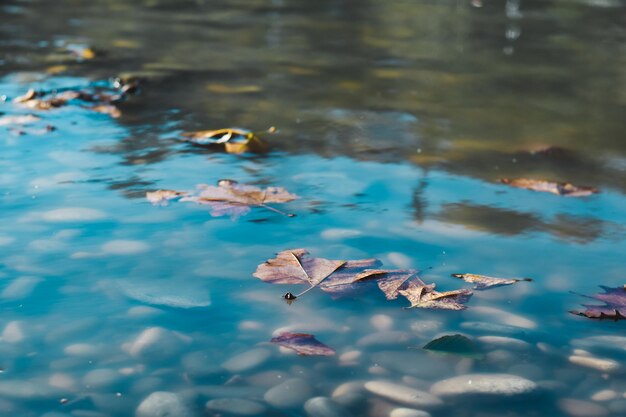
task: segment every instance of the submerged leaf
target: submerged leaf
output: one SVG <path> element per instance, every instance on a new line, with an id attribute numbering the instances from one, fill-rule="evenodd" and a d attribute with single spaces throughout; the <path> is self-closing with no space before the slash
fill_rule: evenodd
<path id="1" fill-rule="evenodd" d="M 583 311 L 571 311 L 571 313 L 594 319 L 608 319 L 619 320 L 626 319 L 626 286 L 613 288 L 612 287 L 600 286 L 605 292 L 591 296 L 582 296 L 606 303 L 603 305 L 584 305 L 587 309 Z"/>
<path id="2" fill-rule="evenodd" d="M 467 273 L 465 274 L 451 274 L 451 276 L 461 279 L 469 283 L 474 283 L 475 285 L 474 289 L 479 290 L 483 290 L 497 287 L 501 286 L 510 285 L 522 281 L 532 281 L 532 278 L 496 278 L 482 275 L 472 274 Z"/>
<path id="3" fill-rule="evenodd" d="M 348 261 L 309 257 L 305 248 L 281 251 L 276 257 L 259 265 L 253 275 L 266 282 L 274 284 L 305 284 L 309 287 L 300 294 L 287 293 L 283 298 L 293 300 L 316 287 L 325 292 L 337 295 L 342 295 L 359 289 L 369 282 L 377 284 L 388 300 L 395 299 L 400 292 L 400 288 L 405 288 L 409 282 L 418 282 L 423 283 L 417 276 L 418 272 L 414 270 L 393 270 L 377 269 L 382 263 L 376 259 L 350 260 Z"/>
<path id="4" fill-rule="evenodd" d="M 483 356 L 472 340 L 467 337 L 460 334 L 455 334 L 453 335 L 447 335 L 433 340 L 426 344 L 423 349 L 445 354 L 450 354 L 474 358 L 480 358 Z"/>
<path id="5" fill-rule="evenodd" d="M 270 342 L 296 351 L 299 355 L 310 356 L 330 356 L 336 354 L 335 350 L 317 340 L 314 335 L 303 333 L 295 333 L 285 332 L 276 337 L 272 338 Z"/>
<path id="6" fill-rule="evenodd" d="M 585 186 L 577 186 L 570 183 L 539 180 L 520 178 L 515 179 L 501 178 L 500 182 L 514 187 L 532 190 L 542 192 L 546 192 L 562 196 L 579 197 L 588 196 L 599 192 L 596 188 Z"/>

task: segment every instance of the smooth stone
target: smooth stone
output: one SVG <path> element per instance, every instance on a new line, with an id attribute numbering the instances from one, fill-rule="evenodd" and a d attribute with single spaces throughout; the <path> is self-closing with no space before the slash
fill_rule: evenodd
<path id="1" fill-rule="evenodd" d="M 9 343 L 17 343 L 22 341 L 25 337 L 22 327 L 21 323 L 18 321 L 10 321 L 5 327 L 1 335 L 0 336 L 0 340 Z"/>
<path id="2" fill-rule="evenodd" d="M 306 400 L 314 394 L 314 390 L 306 380 L 298 378 L 293 378 L 285 381 L 268 390 L 264 396 L 264 400 L 271 405 L 280 408 L 293 408 L 302 406 Z"/>
<path id="3" fill-rule="evenodd" d="M 384 331 L 367 335 L 358 340 L 357 345 L 363 347 L 395 346 L 398 344 L 406 343 L 413 339 L 413 336 L 409 333 L 401 331 Z"/>
<path id="4" fill-rule="evenodd" d="M 69 374 L 59 373 L 54 373 L 48 378 L 48 383 L 51 387 L 60 389 L 65 390 L 74 390 L 76 386 L 76 382 Z"/>
<path id="5" fill-rule="evenodd" d="M 59 395 L 60 390 L 50 387 L 46 382 L 30 381 L 22 381 L 16 380 L 10 381 L 0 381 L 0 397 L 7 397 L 27 400 L 40 399 L 46 399 L 53 398 Z"/>
<path id="6" fill-rule="evenodd" d="M 461 328 L 475 332 L 496 333 L 504 334 L 509 335 L 521 335 L 529 333 L 527 329 L 520 327 L 513 326 L 487 322 L 483 322 L 469 321 L 467 322 L 463 322 L 460 326 Z"/>
<path id="7" fill-rule="evenodd" d="M 254 331 L 263 329 L 264 326 L 263 323 L 257 321 L 247 320 L 243 320 L 245 321 L 241 321 L 238 325 L 238 330 L 243 331 Z"/>
<path id="8" fill-rule="evenodd" d="M 389 417 L 431 417 L 430 413 L 420 410 L 405 408 L 396 408 L 390 412 Z"/>
<path id="9" fill-rule="evenodd" d="M 495 320 L 502 324 L 517 327 L 528 329 L 536 329 L 539 325 L 534 321 L 526 318 L 520 315 L 512 313 L 508 311 L 492 307 L 484 306 L 476 306 L 469 311 L 469 316 L 479 315 L 487 318 L 491 320 Z"/>
<path id="10" fill-rule="evenodd" d="M 507 372 L 511 374 L 523 377 L 534 381 L 543 379 L 545 376 L 545 368 L 529 363 L 518 363 L 508 368 Z"/>
<path id="11" fill-rule="evenodd" d="M 350 417 L 351 414 L 345 409 L 339 405 L 335 403 L 328 397 L 315 397 L 310 399 L 305 403 L 304 408 L 309 417 Z"/>
<path id="12" fill-rule="evenodd" d="M 430 393 L 405 386 L 385 381 L 367 381 L 364 386 L 367 391 L 389 400 L 406 405 L 416 407 L 434 407 L 442 405 L 444 403 L 438 397 Z"/>
<path id="13" fill-rule="evenodd" d="M 626 336 L 604 335 L 592 336 L 579 339 L 575 339 L 570 342 L 573 347 L 587 349 L 595 349 L 619 351 L 623 352 L 626 348 Z"/>
<path id="14" fill-rule="evenodd" d="M 263 371 L 246 377 L 246 381 L 251 385 L 262 388 L 268 389 L 273 387 L 285 380 L 288 379 L 288 374 L 284 372 L 273 370 Z"/>
<path id="15" fill-rule="evenodd" d="M 42 280 L 41 278 L 29 276 L 24 276 L 15 279 L 9 284 L 8 284 L 0 294 L 0 298 L 8 300 L 16 300 L 25 298 L 31 295 L 35 288 Z"/>
<path id="16" fill-rule="evenodd" d="M 187 373 L 193 377 L 204 377 L 217 374 L 223 371 L 219 366 L 212 362 L 211 357 L 208 353 L 201 351 L 186 353 L 182 358 L 181 363 Z"/>
<path id="17" fill-rule="evenodd" d="M 403 374 L 416 376 L 421 378 L 430 379 L 438 378 L 441 375 L 448 375 L 451 370 L 451 362 L 442 357 L 431 357 L 415 351 L 381 351 L 371 355 L 371 361 L 381 367 Z"/>
<path id="18" fill-rule="evenodd" d="M 107 214 L 102 211 L 90 208 L 74 207 L 69 207 L 65 208 L 57 209 L 42 213 L 42 219 L 49 222 L 83 222 L 100 220 L 106 218 Z"/>
<path id="19" fill-rule="evenodd" d="M 331 395 L 332 400 L 341 405 L 348 408 L 353 408 L 361 406 L 365 401 L 365 391 L 363 382 L 353 381 L 341 384 L 334 389 Z"/>
<path id="20" fill-rule="evenodd" d="M 486 345 L 509 349 L 520 350 L 525 350 L 530 348 L 531 346 L 529 343 L 519 339 L 509 337 L 499 336 L 482 336 L 477 338 L 478 341 Z"/>
<path id="21" fill-rule="evenodd" d="M 231 414 L 238 415 L 253 416 L 262 414 L 267 410 L 261 403 L 243 398 L 222 398 L 210 400 L 206 403 L 206 408 L 211 411 L 224 412 Z"/>
<path id="22" fill-rule="evenodd" d="M 376 364 L 377 365 L 373 365 L 368 368 L 368 373 L 375 376 L 384 376 L 389 375 L 390 372 L 385 368 L 381 366 Z"/>
<path id="23" fill-rule="evenodd" d="M 362 352 L 357 350 L 353 350 L 351 351 L 345 352 L 340 355 L 338 359 L 343 364 L 349 364 L 356 363 L 362 356 Z"/>
<path id="24" fill-rule="evenodd" d="M 609 414 L 608 410 L 604 407 L 594 403 L 570 398 L 563 398 L 558 401 L 559 408 L 564 412 L 573 417 L 602 417 Z"/>
<path id="25" fill-rule="evenodd" d="M 393 326 L 393 320 L 390 316 L 383 314 L 375 314 L 370 319 L 370 323 L 378 332 L 389 331 Z"/>
<path id="26" fill-rule="evenodd" d="M 85 358 L 97 356 L 102 350 L 94 345 L 85 343 L 77 343 L 75 344 L 69 345 L 64 348 L 64 353 L 70 356 L 85 357 Z"/>
<path id="27" fill-rule="evenodd" d="M 618 397 L 618 393 L 613 390 L 607 389 L 603 390 L 601 390 L 594 393 L 590 398 L 594 401 L 609 401 L 614 399 Z"/>
<path id="28" fill-rule="evenodd" d="M 490 364 L 502 367 L 508 367 L 512 366 L 517 363 L 519 359 L 517 355 L 510 351 L 501 349 L 497 349 L 487 353 L 485 356 L 485 361 Z"/>
<path id="29" fill-rule="evenodd" d="M 207 385 L 195 387 L 195 390 L 202 395 L 210 398 L 239 397 L 260 397 L 266 391 L 258 387 L 227 385 Z"/>
<path id="30" fill-rule="evenodd" d="M 443 396 L 455 396 L 471 394 L 512 396 L 531 393 L 537 389 L 537 383 L 518 376 L 505 374 L 468 374 L 445 379 L 435 383 L 431 388 L 431 392 L 436 395 Z"/>
<path id="31" fill-rule="evenodd" d="M 410 327 L 412 331 L 420 335 L 429 335 L 436 332 L 440 330 L 442 323 L 437 321 L 429 320 L 422 320 L 418 321 L 415 321 L 411 323 Z"/>
<path id="32" fill-rule="evenodd" d="M 183 345 L 183 340 L 178 334 L 160 327 L 152 327 L 146 329 L 136 337 L 134 341 L 125 347 L 129 354 L 133 357 L 141 360 L 158 361 L 164 360 L 178 354 Z"/>
<path id="33" fill-rule="evenodd" d="M 93 389 L 100 389 L 110 387 L 114 385 L 119 382 L 122 378 L 121 374 L 111 369 L 96 369 L 89 372 L 84 376 L 83 381 L 84 385 L 88 388 Z"/>
<path id="34" fill-rule="evenodd" d="M 574 355 L 569 357 L 569 361 L 574 364 L 589 368 L 595 369 L 599 371 L 609 373 L 618 371 L 621 367 L 620 363 L 614 360 L 608 359 L 598 358 L 590 356 Z"/>
<path id="35" fill-rule="evenodd" d="M 156 391 L 143 400 L 137 409 L 135 415 L 137 417 L 192 417 L 195 415 L 188 406 L 177 394 L 170 392 Z"/>
<path id="36" fill-rule="evenodd" d="M 149 245 L 142 241 L 132 240 L 113 240 L 103 244 L 101 248 L 102 253 L 109 255 L 131 255 L 138 254 L 146 252 L 150 249 Z"/>
<path id="37" fill-rule="evenodd" d="M 229 359 L 220 366 L 226 370 L 232 373 L 244 372 L 249 371 L 261 365 L 271 357 L 271 353 L 268 349 L 256 348 L 251 350 L 241 353 Z"/>
<path id="38" fill-rule="evenodd" d="M 615 400 L 617 401 L 613 401 L 608 404 L 608 409 L 613 413 L 617 415 L 622 416 L 626 415 L 626 400 Z"/>
<path id="39" fill-rule="evenodd" d="M 154 317 L 160 315 L 164 313 L 164 311 L 158 308 L 147 306 L 135 306 L 128 309 L 127 314 L 128 317 L 137 318 L 141 318 Z"/>

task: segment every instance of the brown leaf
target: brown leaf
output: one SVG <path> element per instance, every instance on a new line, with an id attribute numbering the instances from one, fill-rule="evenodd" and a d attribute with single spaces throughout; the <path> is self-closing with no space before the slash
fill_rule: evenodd
<path id="1" fill-rule="evenodd" d="M 303 333 L 295 333 L 285 332 L 276 337 L 272 338 L 270 342 L 296 351 L 299 355 L 310 356 L 331 356 L 336 354 L 335 350 L 317 340 L 314 335 Z"/>
<path id="2" fill-rule="evenodd" d="M 411 304 L 410 308 L 423 308 L 436 309 L 459 310 L 463 310 L 467 308 L 464 304 L 470 299 L 473 294 L 471 290 L 466 289 L 462 289 L 444 292 L 438 292 L 434 290 L 435 284 L 424 285 L 420 282 L 409 282 L 407 288 L 399 291 L 399 293 L 407 298 Z"/>
<path id="3" fill-rule="evenodd" d="M 201 186 L 200 192 L 194 195 L 189 195 L 182 198 L 181 201 L 189 201 L 209 206 L 213 216 L 231 215 L 234 219 L 249 212 L 251 206 L 258 206 L 291 217 L 294 215 L 285 213 L 267 205 L 269 203 L 282 203 L 291 201 L 298 198 L 298 196 L 290 193 L 285 189 L 281 187 L 269 187 L 265 189 L 261 189 L 257 187 L 248 185 L 241 185 L 233 180 L 219 180 L 217 186 Z"/>
<path id="4" fill-rule="evenodd" d="M 102 105 L 98 105 L 91 107 L 87 107 L 93 111 L 100 113 L 107 114 L 114 118 L 118 118 L 121 116 L 121 112 L 116 106 L 108 104 L 100 104 Z"/>
<path id="5" fill-rule="evenodd" d="M 308 252 L 302 248 L 279 252 L 276 257 L 258 266 L 254 276 L 266 282 L 276 284 L 308 284 L 309 288 L 297 295 L 288 293 L 286 299 L 293 300 L 316 287 L 331 294 L 340 295 L 357 289 L 367 282 L 375 282 L 390 300 L 396 298 L 399 288 L 410 279 L 421 282 L 417 276 L 417 271 L 411 270 L 395 270 L 373 269 L 380 266 L 381 262 L 376 259 L 369 259 L 342 261 L 308 257 Z"/>
<path id="6" fill-rule="evenodd" d="M 159 190 L 152 192 L 147 192 L 146 197 L 152 204 L 157 205 L 167 205 L 168 202 L 174 200 L 181 198 L 184 196 L 188 195 L 188 193 L 179 191 L 171 190 Z"/>
<path id="7" fill-rule="evenodd" d="M 483 290 L 497 287 L 501 286 L 510 285 L 522 281 L 532 281 L 532 278 L 497 278 L 481 275 L 467 273 L 465 274 L 451 274 L 451 276 L 461 279 L 467 282 L 476 284 L 474 289 L 479 290 Z"/>
<path id="8" fill-rule="evenodd" d="M 562 196 L 579 197 L 588 196 L 599 192 L 598 190 L 592 187 L 584 186 L 577 186 L 570 183 L 520 178 L 514 179 L 503 178 L 499 181 L 513 187 L 528 189 L 535 191 L 546 192 Z"/>
<path id="9" fill-rule="evenodd" d="M 317 285 L 346 263 L 345 261 L 334 261 L 322 258 L 317 258 L 305 257 L 309 253 L 304 249 L 293 249 L 279 252 L 275 258 L 269 260 L 258 266 L 254 276 L 268 283 L 281 284 L 308 284 L 312 287 Z"/>
<path id="10" fill-rule="evenodd" d="M 611 288 L 613 287 L 600 286 L 605 292 L 591 296 L 582 296 L 606 303 L 603 305 L 586 305 L 585 303 L 586 310 L 582 311 L 571 311 L 572 314 L 579 315 L 594 319 L 606 319 L 621 320 L 626 319 L 626 286 Z"/>
<path id="11" fill-rule="evenodd" d="M 197 145 L 223 145 L 225 150 L 229 153 L 237 154 L 247 152 L 259 152 L 265 150 L 266 145 L 258 135 L 257 133 L 245 129 L 235 128 L 225 128 L 227 129 L 210 130 L 182 133 L 183 139 Z M 267 134 L 276 132 L 276 128 L 272 127 L 267 130 Z"/>

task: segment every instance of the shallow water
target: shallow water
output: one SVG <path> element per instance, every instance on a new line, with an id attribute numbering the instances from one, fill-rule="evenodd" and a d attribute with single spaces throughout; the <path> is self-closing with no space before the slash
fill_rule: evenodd
<path id="1" fill-rule="evenodd" d="M 0 93 L 9 99 L 0 105 L 0 306 L 0 408 L 2 415 L 60 417 L 157 416 L 139 405 L 154 392 L 171 392 L 160 408 L 178 416 L 228 415 L 317 416 L 309 397 L 334 397 L 324 415 L 401 417 L 400 407 L 426 410 L 433 416 L 621 416 L 626 414 L 626 337 L 623 322 L 589 320 L 569 314 L 602 286 L 624 286 L 626 159 L 623 115 L 626 108 L 624 2 L 616 0 L 520 2 L 417 2 L 173 1 L 8 1 L 0 4 Z M 463 272 L 510 277 L 532 277 L 534 281 L 475 293 L 464 312 L 406 309 L 406 300 L 387 301 L 375 290 L 337 299 L 313 290 L 289 306 L 280 295 L 302 288 L 266 284 L 251 276 L 257 266 L 281 250 L 301 247 L 330 259 L 380 258 L 386 267 L 423 269 L 422 279 L 446 291 L 462 285 L 449 274 Z M 298 216 L 291 218 L 258 208 L 238 219 L 212 217 L 205 207 L 184 202 L 153 207 L 144 194 L 155 189 L 193 190 L 197 183 L 213 184 L 223 177 L 261 186 L 281 185 L 301 198 L 279 207 Z M 33 88 L 83 87 L 124 73 L 145 77 L 141 93 L 122 103 L 118 120 L 74 105 L 48 111 L 32 111 L 9 101 Z M 519 376 L 537 385 L 526 395 L 442 395 L 444 405 L 410 405 L 410 401 L 374 393 L 371 382 L 383 380 L 428 392 L 436 382 L 459 375 L 495 373 Z M 238 126 L 260 130 L 278 126 L 267 153 L 233 155 L 177 141 L 181 131 Z M 602 193 L 584 198 L 568 198 L 507 187 L 496 181 L 504 176 L 544 178 L 597 187 Z M 281 330 L 311 333 L 338 352 L 332 357 L 299 357 L 267 342 Z M 420 348 L 438 336 L 457 333 L 473 338 L 484 358 L 435 355 Z M 35 113 L 42 119 L 23 126 L 1 125 L 2 117 Z M 66 51 L 89 46 L 103 52 L 94 59 L 80 60 Z"/>

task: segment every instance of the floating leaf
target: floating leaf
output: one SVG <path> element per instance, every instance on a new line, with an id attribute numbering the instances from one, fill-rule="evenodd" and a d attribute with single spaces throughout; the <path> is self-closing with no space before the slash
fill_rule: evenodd
<path id="1" fill-rule="evenodd" d="M 298 198 L 298 196 L 290 193 L 285 189 L 281 187 L 269 187 L 265 189 L 261 189 L 257 187 L 248 185 L 241 185 L 233 180 L 219 180 L 217 186 L 200 186 L 200 192 L 195 195 L 189 195 L 182 198 L 181 201 L 189 201 L 209 206 L 211 209 L 211 214 L 216 217 L 225 215 L 229 215 L 234 218 L 247 214 L 252 206 L 262 207 L 269 210 L 291 217 L 294 215 L 283 212 L 267 205 L 269 203 L 283 203 L 291 201 Z"/>
<path id="2" fill-rule="evenodd" d="M 211 210 L 211 214 L 215 217 L 229 215 L 233 218 L 237 218 L 248 213 L 251 207 L 261 207 L 292 218 L 293 214 L 286 213 L 267 205 L 269 203 L 282 203 L 291 201 L 299 197 L 290 193 L 282 187 L 270 187 L 263 189 L 248 185 L 241 185 L 233 180 L 224 179 L 219 181 L 217 186 L 199 185 L 197 191 L 193 192 L 170 190 L 161 190 L 146 193 L 146 198 L 155 205 L 164 205 L 173 200 L 187 201 L 209 206 Z"/>
<path id="3" fill-rule="evenodd" d="M 91 110 L 99 113 L 106 114 L 114 118 L 118 118 L 121 116 L 121 112 L 116 106 L 109 104 L 102 104 L 94 106 L 90 107 L 86 107 Z"/>
<path id="4" fill-rule="evenodd" d="M 451 276 L 461 279 L 469 283 L 474 283 L 475 285 L 474 289 L 479 290 L 483 290 L 497 287 L 501 286 L 510 285 L 521 281 L 525 281 L 529 282 L 533 280 L 530 278 L 496 278 L 482 275 L 472 274 L 467 273 L 465 274 L 451 274 Z"/>
<path id="5" fill-rule="evenodd" d="M 279 252 L 276 257 L 259 265 L 253 275 L 266 282 L 276 284 L 305 284 L 309 286 L 306 290 L 299 294 L 295 295 L 289 292 L 283 296 L 286 300 L 292 301 L 314 288 L 319 288 L 326 292 L 340 294 L 357 289 L 364 282 L 376 282 L 379 288 L 385 295 L 388 300 L 393 300 L 399 295 L 406 297 L 410 302 L 412 307 L 437 309 L 462 310 L 466 308 L 465 304 L 473 294 L 471 290 L 463 289 L 444 292 L 438 292 L 434 290 L 436 284 L 426 284 L 418 277 L 418 271 L 412 270 L 396 270 L 374 269 L 382 264 L 378 259 L 372 259 L 345 261 L 308 257 L 308 252 L 304 249 L 294 249 Z"/>
<path id="6" fill-rule="evenodd" d="M 335 350 L 317 340 L 314 335 L 303 333 L 295 333 L 285 332 L 276 337 L 272 338 L 270 342 L 296 351 L 299 355 L 312 356 L 331 356 L 336 354 Z"/>
<path id="7" fill-rule="evenodd" d="M 591 296 L 582 296 L 606 303 L 603 305 L 588 305 L 584 304 L 587 310 L 581 311 L 571 311 L 571 313 L 594 319 L 608 319 L 619 320 L 626 319 L 626 286 L 613 288 L 604 286 L 600 286 L 605 292 Z"/>
<path id="8" fill-rule="evenodd" d="M 253 152 L 259 152 L 265 149 L 266 146 L 257 133 L 244 129 L 236 128 L 227 128 L 225 129 L 200 131 L 183 133 L 182 135 L 185 140 L 198 145 L 223 145 L 227 152 L 236 154 L 250 151 Z M 276 127 L 271 127 L 265 132 L 272 133 L 276 132 Z"/>
<path id="9" fill-rule="evenodd" d="M 474 358 L 482 358 L 482 354 L 471 339 L 460 334 L 456 334 L 452 335 L 446 335 L 431 341 L 424 346 L 423 349 L 445 354 L 450 354 Z"/>
<path id="10" fill-rule="evenodd" d="M 152 204 L 157 205 L 166 205 L 170 201 L 179 199 L 189 194 L 186 192 L 171 190 L 158 190 L 153 192 L 147 192 L 146 197 Z"/>
<path id="11" fill-rule="evenodd" d="M 541 192 L 546 192 L 562 196 L 579 197 L 588 196 L 599 192 L 598 190 L 592 187 L 582 186 L 577 186 L 570 183 L 539 180 L 521 178 L 513 179 L 504 178 L 499 181 L 513 187 L 528 189 Z"/>
<path id="12" fill-rule="evenodd" d="M 467 308 L 464 304 L 470 299 L 473 294 L 471 290 L 466 289 L 462 289 L 444 292 L 439 292 L 434 290 L 436 284 L 426 284 L 419 280 L 410 281 L 406 289 L 399 290 L 399 293 L 407 298 L 411 304 L 410 308 L 424 308 L 435 309 L 458 310 L 463 310 Z"/>
<path id="13" fill-rule="evenodd" d="M 212 83 L 207 85 L 207 90 L 210 92 L 220 94 L 242 94 L 255 93 L 263 91 L 262 87 L 255 85 L 239 85 L 231 86 L 222 84 Z"/>

